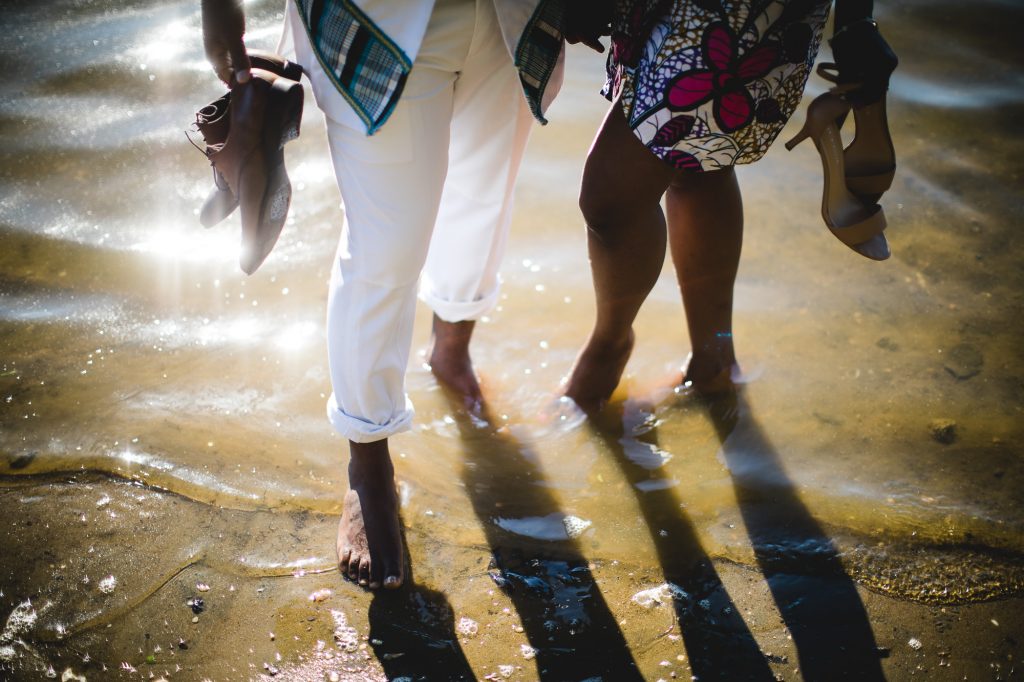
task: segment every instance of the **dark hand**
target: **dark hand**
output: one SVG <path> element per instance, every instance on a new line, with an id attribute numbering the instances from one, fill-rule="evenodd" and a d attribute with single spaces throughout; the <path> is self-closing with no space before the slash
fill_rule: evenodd
<path id="1" fill-rule="evenodd" d="M 566 9 L 565 25 L 563 34 L 567 42 L 571 44 L 581 43 L 602 54 L 605 48 L 598 39 L 602 36 L 609 35 L 611 31 L 610 26 L 614 5 L 614 0 L 569 0 Z"/>
<path id="2" fill-rule="evenodd" d="M 246 83 L 250 77 L 250 64 L 243 40 L 245 21 L 242 0 L 202 0 L 203 41 L 206 55 L 218 77 L 230 86 L 236 83 Z"/>
<path id="3" fill-rule="evenodd" d="M 898 63 L 898 58 L 879 32 L 876 24 L 871 19 L 861 19 L 837 30 L 830 43 L 838 71 L 839 84 L 857 83 L 860 87 L 848 94 L 847 98 L 857 105 L 875 102 L 883 97 L 888 87 L 890 75 Z"/>

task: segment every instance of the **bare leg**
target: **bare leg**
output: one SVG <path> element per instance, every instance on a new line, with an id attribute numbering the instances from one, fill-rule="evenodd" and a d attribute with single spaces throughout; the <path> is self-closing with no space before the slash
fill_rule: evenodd
<path id="1" fill-rule="evenodd" d="M 476 321 L 445 322 L 435 314 L 433 318 L 431 346 L 429 353 L 429 362 L 432 372 L 439 381 L 460 396 L 466 408 L 474 412 L 478 411 L 483 402 L 482 394 L 469 352 L 471 337 Z"/>
<path id="2" fill-rule="evenodd" d="M 610 397 L 620 379 L 634 342 L 632 324 L 640 307 L 657 280 L 664 262 L 666 242 L 665 222 L 659 201 L 676 172 L 644 147 L 629 129 L 619 104 L 614 102 L 590 150 L 584 172 L 580 198 L 580 205 L 588 230 L 588 247 L 597 303 L 596 323 L 589 339 L 577 358 L 567 381 L 565 394 L 586 410 L 596 409 Z"/>
<path id="3" fill-rule="evenodd" d="M 394 472 L 386 439 L 369 443 L 350 442 L 349 487 L 344 499 L 342 517 L 338 528 L 337 549 L 340 572 L 362 585 L 374 590 L 382 586 L 391 589 L 399 587 L 404 579 L 403 548 L 399 524 L 397 494 L 395 489 Z"/>
<path id="4" fill-rule="evenodd" d="M 683 381 L 701 392 L 711 393 L 731 387 L 731 373 L 736 363 L 732 332 L 733 291 L 741 252 L 743 229 L 742 199 L 734 170 L 730 168 L 717 171 L 679 175 L 669 187 L 666 197 L 670 248 L 685 309 L 692 351 L 684 371 Z"/>

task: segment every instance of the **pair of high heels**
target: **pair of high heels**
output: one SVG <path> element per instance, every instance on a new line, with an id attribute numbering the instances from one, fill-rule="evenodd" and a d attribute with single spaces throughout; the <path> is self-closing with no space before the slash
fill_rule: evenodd
<path id="1" fill-rule="evenodd" d="M 303 91 L 299 80 L 303 72 L 301 67 L 274 54 L 250 51 L 251 79 L 243 84 L 233 83 L 230 91 L 196 113 L 196 126 L 206 142 L 205 153 L 213 168 L 214 186 L 200 210 L 200 221 L 207 228 L 219 223 L 240 207 L 242 230 L 240 265 L 244 272 L 251 274 L 264 262 L 276 243 L 283 227 L 291 200 L 291 185 L 284 165 L 283 148 L 285 143 L 298 136 L 303 106 Z"/>
<path id="2" fill-rule="evenodd" d="M 884 211 L 877 202 L 892 183 L 895 172 L 895 153 L 888 127 L 885 104 L 888 80 L 898 61 L 872 20 L 865 20 L 836 35 L 831 42 L 838 64 L 820 64 L 817 74 L 837 85 L 813 100 L 808 109 L 806 122 L 800 132 L 784 146 L 790 150 L 809 137 L 813 140 L 823 162 L 824 180 L 822 215 L 831 233 L 857 253 L 874 260 L 885 260 L 892 254 L 883 232 L 887 226 Z M 854 141 L 844 149 L 839 131 L 852 111 L 856 130 Z"/>

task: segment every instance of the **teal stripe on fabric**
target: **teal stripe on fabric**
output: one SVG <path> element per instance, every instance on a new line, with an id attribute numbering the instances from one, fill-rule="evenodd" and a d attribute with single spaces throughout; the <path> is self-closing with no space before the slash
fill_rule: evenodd
<path id="1" fill-rule="evenodd" d="M 402 49 L 389 37 L 351 0 L 295 0 L 306 31 L 318 60 L 331 81 L 367 127 L 367 132 L 371 135 L 385 123 L 392 113 L 412 67 L 412 62 Z M 319 16 L 313 18 L 314 3 L 319 11 Z"/>
<path id="2" fill-rule="evenodd" d="M 561 28 L 564 24 L 566 5 L 566 0 L 542 0 L 535 10 L 521 36 L 516 50 L 515 65 L 519 69 L 521 83 L 531 111 L 535 118 L 542 124 L 549 122 L 543 117 L 542 106 L 543 96 L 562 50 L 563 36 Z"/>

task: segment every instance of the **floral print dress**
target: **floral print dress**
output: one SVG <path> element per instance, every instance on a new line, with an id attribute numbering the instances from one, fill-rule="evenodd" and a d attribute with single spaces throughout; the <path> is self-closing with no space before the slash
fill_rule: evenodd
<path id="1" fill-rule="evenodd" d="M 617 0 L 604 94 L 610 99 L 618 99 L 631 130 L 655 155 L 677 168 L 689 171 L 707 171 L 755 161 L 764 155 L 798 105 L 815 58 L 831 3 L 813 0 Z"/>

